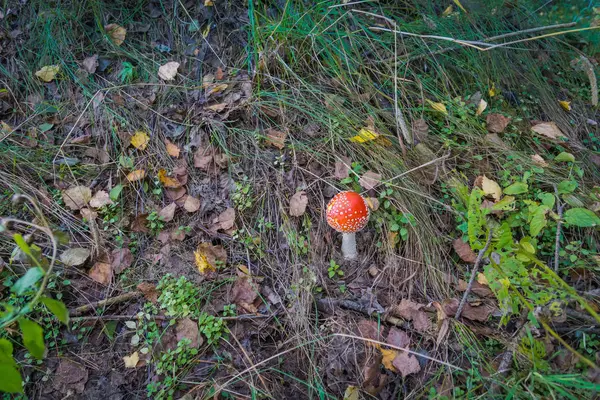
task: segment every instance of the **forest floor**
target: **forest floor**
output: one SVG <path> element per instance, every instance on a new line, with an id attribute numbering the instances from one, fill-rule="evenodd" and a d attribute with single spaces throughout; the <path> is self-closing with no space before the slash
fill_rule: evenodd
<path id="1" fill-rule="evenodd" d="M 404 2 L 179 0 L 58 2 L 6 1 L 0 7 L 0 224 L 0 386 L 6 399 L 384 399 L 594 399 L 600 390 L 600 119 L 597 76 L 600 57 L 600 9 L 590 1 L 410 1 Z M 371 211 L 368 226 L 357 234 L 358 260 L 346 261 L 341 254 L 341 235 L 326 224 L 326 204 L 335 194 L 346 189 L 362 193 Z"/>

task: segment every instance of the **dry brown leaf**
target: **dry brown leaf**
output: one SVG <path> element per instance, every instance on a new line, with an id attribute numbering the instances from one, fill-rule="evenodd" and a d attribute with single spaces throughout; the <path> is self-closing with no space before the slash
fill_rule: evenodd
<path id="1" fill-rule="evenodd" d="M 66 206 L 71 210 L 79 210 L 87 205 L 92 198 L 91 189 L 85 186 L 74 186 L 62 192 L 62 198 Z"/>
<path id="2" fill-rule="evenodd" d="M 474 263 L 478 255 L 471 249 L 469 244 L 461 239 L 462 238 L 458 238 L 453 241 L 453 246 L 455 251 L 459 256 L 462 260 L 468 263 Z"/>
<path id="3" fill-rule="evenodd" d="M 125 368 L 135 368 L 137 365 L 139 361 L 139 354 L 137 351 L 128 356 L 124 356 L 123 359 L 125 366 Z"/>
<path id="4" fill-rule="evenodd" d="M 172 189 L 166 188 L 165 192 L 167 196 L 171 201 L 175 201 L 180 199 L 186 194 L 186 190 L 184 187 L 182 187 Z"/>
<path id="5" fill-rule="evenodd" d="M 223 103 L 219 103 L 211 105 L 206 107 L 206 109 L 215 112 L 220 112 L 224 110 L 228 105 L 228 103 L 224 102 Z"/>
<path id="6" fill-rule="evenodd" d="M 504 132 L 510 121 L 510 119 L 500 114 L 493 113 L 488 115 L 486 119 L 487 125 L 487 130 L 492 133 L 500 133 Z"/>
<path id="7" fill-rule="evenodd" d="M 279 149 L 283 149 L 285 145 L 285 141 L 288 133 L 270 128 L 266 131 L 266 139 L 268 143 L 275 147 Z"/>
<path id="8" fill-rule="evenodd" d="M 54 80 L 60 69 L 59 65 L 48 65 L 50 66 L 45 66 L 43 67 L 34 74 L 43 81 L 48 83 Z"/>
<path id="9" fill-rule="evenodd" d="M 412 131 L 414 138 L 415 139 L 420 142 L 424 141 L 427 138 L 429 130 L 427 122 L 423 119 L 422 118 L 414 121 L 412 127 Z"/>
<path id="10" fill-rule="evenodd" d="M 231 208 L 228 208 L 219 215 L 218 220 L 221 229 L 226 231 L 232 228 L 233 228 L 235 221 L 235 209 Z"/>
<path id="11" fill-rule="evenodd" d="M 104 26 L 104 30 L 110 39 L 116 46 L 120 46 L 124 41 L 126 37 L 127 30 L 121 26 L 117 24 L 112 23 Z"/>
<path id="12" fill-rule="evenodd" d="M 411 374 L 420 372 L 421 368 L 417 358 L 413 355 L 406 352 L 400 352 L 394 359 L 392 364 L 396 369 L 402 376 L 403 378 Z"/>
<path id="13" fill-rule="evenodd" d="M 488 178 L 484 175 L 481 182 L 481 187 L 485 195 L 489 195 L 493 197 L 495 201 L 499 201 L 502 195 L 502 190 L 500 186 L 494 181 Z"/>
<path id="14" fill-rule="evenodd" d="M 183 207 L 186 211 L 191 213 L 194 212 L 198 211 L 198 208 L 199 210 L 201 204 L 200 199 L 196 198 L 192 196 L 187 196 L 183 205 Z"/>
<path id="15" fill-rule="evenodd" d="M 143 169 L 139 169 L 131 172 L 126 176 L 126 178 L 129 182 L 133 182 L 138 181 L 144 179 L 146 175 L 146 171 Z"/>
<path id="16" fill-rule="evenodd" d="M 391 327 L 387 336 L 386 343 L 401 348 L 409 348 L 410 342 L 410 337 L 404 331 L 394 327 Z"/>
<path id="17" fill-rule="evenodd" d="M 99 65 L 98 60 L 98 56 L 99 55 L 95 54 L 89 57 L 88 57 L 83 60 L 82 65 L 85 71 L 91 74 L 95 73 L 96 70 Z"/>
<path id="18" fill-rule="evenodd" d="M 133 220 L 130 225 L 130 230 L 133 232 L 146 233 L 150 232 L 147 226 L 147 218 L 148 214 L 147 213 L 143 213 L 135 216 Z"/>
<path id="19" fill-rule="evenodd" d="M 169 140 L 165 138 L 165 144 L 167 152 L 169 155 L 175 158 L 178 158 L 180 154 L 180 148 Z"/>
<path id="20" fill-rule="evenodd" d="M 234 284 L 232 291 L 232 296 L 233 302 L 243 309 L 250 313 L 255 313 L 258 311 L 256 306 L 253 304 L 258 296 L 258 291 L 252 280 L 252 277 L 238 271 L 238 277 Z"/>
<path id="21" fill-rule="evenodd" d="M 336 161 L 335 164 L 335 168 L 334 177 L 338 179 L 344 179 L 348 177 L 349 175 L 350 168 L 351 164 L 351 162 L 350 158 L 342 156 L 341 158 L 340 156 L 340 161 Z"/>
<path id="22" fill-rule="evenodd" d="M 100 208 L 108 205 L 113 204 L 113 202 L 110 198 L 109 194 L 105 191 L 101 190 L 97 192 L 96 192 L 89 202 L 89 206 L 93 208 Z"/>
<path id="23" fill-rule="evenodd" d="M 172 80 L 176 77 L 178 69 L 180 65 L 180 63 L 174 61 L 170 61 L 159 67 L 158 74 L 159 78 L 160 78 L 166 81 Z"/>
<path id="24" fill-rule="evenodd" d="M 143 282 L 137 285 L 137 289 L 143 294 L 146 299 L 147 300 L 152 302 L 153 303 L 157 303 L 158 301 L 159 294 L 160 294 L 155 285 L 149 282 Z"/>
<path id="25" fill-rule="evenodd" d="M 469 303 L 465 303 L 461 316 L 468 319 L 475 321 L 483 322 L 487 321 L 490 315 L 492 314 L 493 310 L 491 307 L 485 304 L 478 306 L 473 306 Z"/>
<path id="26" fill-rule="evenodd" d="M 549 164 L 545 161 L 543 157 L 538 154 L 533 154 L 535 155 L 531 155 L 531 158 L 534 163 L 535 164 L 542 167 L 548 167 Z"/>
<path id="27" fill-rule="evenodd" d="M 198 348 L 203 343 L 203 339 L 200 335 L 199 330 L 198 323 L 194 321 L 189 318 L 183 318 L 178 321 L 175 329 L 176 333 L 176 337 L 178 342 L 184 339 L 188 339 L 192 342 L 188 345 L 192 348 Z"/>
<path id="28" fill-rule="evenodd" d="M 89 272 L 89 276 L 95 281 L 99 283 L 107 285 L 111 282 L 112 274 L 112 268 L 110 263 L 102 262 L 101 261 L 95 263 L 91 270 Z"/>
<path id="29" fill-rule="evenodd" d="M 133 255 L 129 249 L 128 247 L 123 248 L 114 250 L 111 254 L 111 260 L 112 258 L 111 266 L 113 270 L 116 274 L 120 274 L 133 263 Z"/>
<path id="30" fill-rule="evenodd" d="M 90 255 L 91 254 L 89 250 L 84 248 L 72 248 L 64 251 L 60 256 L 60 261 L 66 266 L 71 267 L 75 267 L 83 265 Z"/>
<path id="31" fill-rule="evenodd" d="M 365 199 L 365 203 L 366 201 L 368 207 L 373 211 L 377 211 L 380 205 L 379 199 L 378 199 L 374 197 L 368 197 L 366 198 Z"/>
<path id="32" fill-rule="evenodd" d="M 369 190 L 374 188 L 378 186 L 381 182 L 381 175 L 375 172 L 371 171 L 368 171 L 360 177 L 359 182 L 359 183 L 364 189 Z"/>
<path id="33" fill-rule="evenodd" d="M 535 125 L 531 128 L 534 132 L 551 139 L 562 139 L 566 137 L 560 129 L 555 122 L 543 122 Z"/>
<path id="34" fill-rule="evenodd" d="M 421 310 L 424 306 L 407 299 L 402 299 L 399 305 L 393 307 L 392 312 L 393 314 L 412 322 L 415 329 L 420 332 L 425 332 L 431 330 L 431 322 L 425 312 Z"/>
<path id="35" fill-rule="evenodd" d="M 220 67 L 218 67 L 216 72 L 215 73 L 215 79 L 218 80 L 222 80 L 224 77 L 224 72 L 222 68 Z"/>
<path id="36" fill-rule="evenodd" d="M 194 253 L 196 265 L 200 273 L 203 274 L 213 271 L 220 267 L 224 267 L 227 262 L 227 251 L 220 245 L 213 245 L 209 242 L 199 243 L 197 250 Z"/>
<path id="37" fill-rule="evenodd" d="M 366 338 L 374 340 L 380 340 L 380 331 L 377 322 L 375 321 L 365 319 L 361 319 L 357 325 L 360 336 Z M 367 343 L 371 345 L 369 341 Z"/>
<path id="38" fill-rule="evenodd" d="M 177 206 L 175 203 L 171 203 L 159 211 L 158 214 L 159 219 L 164 222 L 169 222 L 173 220 L 175 211 Z"/>
<path id="39" fill-rule="evenodd" d="M 483 285 L 476 281 L 474 281 L 471 288 L 471 292 L 481 297 L 493 297 L 493 293 L 489 287 L 485 285 Z M 465 280 L 459 279 L 456 289 L 457 291 L 464 292 L 467 288 L 468 284 Z"/>
<path id="40" fill-rule="evenodd" d="M 160 169 L 157 175 L 160 182 L 165 188 L 174 189 L 178 188 L 182 186 L 182 183 L 177 179 L 168 176 L 166 170 L 164 169 Z"/>
<path id="41" fill-rule="evenodd" d="M 91 221 L 96 219 L 98 215 L 98 213 L 88 208 L 82 208 L 80 211 L 80 213 L 83 219 L 87 221 Z"/>
<path id="42" fill-rule="evenodd" d="M 148 134 L 142 131 L 136 131 L 132 137 L 131 138 L 130 144 L 136 148 L 140 150 L 145 150 L 147 146 L 149 143 L 150 138 L 149 138 Z"/>
<path id="43" fill-rule="evenodd" d="M 305 191 L 301 191 L 296 193 L 291 197 L 290 202 L 290 216 L 299 217 L 305 213 L 308 202 L 308 198 Z"/>
<path id="44" fill-rule="evenodd" d="M 487 107 L 488 103 L 485 100 L 481 99 L 480 98 L 478 105 L 478 107 L 476 111 L 476 116 L 480 116 Z"/>
<path id="45" fill-rule="evenodd" d="M 172 240 L 182 241 L 185 239 L 186 235 L 186 234 L 185 230 L 176 228 L 178 229 L 173 229 L 169 234 L 169 238 Z"/>

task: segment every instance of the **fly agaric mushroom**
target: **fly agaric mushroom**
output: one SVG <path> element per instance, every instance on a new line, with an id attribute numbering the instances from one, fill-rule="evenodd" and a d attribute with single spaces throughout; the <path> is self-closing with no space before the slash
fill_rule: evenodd
<path id="1" fill-rule="evenodd" d="M 356 259 L 357 253 L 355 233 L 363 229 L 367 224 L 369 217 L 369 209 L 365 200 L 360 194 L 352 191 L 345 191 L 339 193 L 332 198 L 327 206 L 326 215 L 328 224 L 337 231 L 343 233 L 342 242 L 342 252 L 345 259 L 350 260 Z"/>

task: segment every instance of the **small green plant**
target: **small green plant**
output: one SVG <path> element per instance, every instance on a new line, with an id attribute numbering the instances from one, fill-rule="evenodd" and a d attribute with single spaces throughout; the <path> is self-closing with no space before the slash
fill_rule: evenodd
<path id="1" fill-rule="evenodd" d="M 336 260 L 331 259 L 330 261 L 330 265 L 328 268 L 328 275 L 330 279 L 332 279 L 340 277 L 340 278 L 344 276 L 344 273 L 340 266 L 334 261 Z"/>
<path id="2" fill-rule="evenodd" d="M 199 313 L 199 304 L 200 292 L 197 286 L 182 276 L 177 279 L 170 274 L 166 274 L 159 282 L 156 288 L 161 292 L 158 298 L 159 307 L 165 310 L 168 316 L 177 317 L 197 316 Z"/>
<path id="3" fill-rule="evenodd" d="M 248 177 L 244 176 L 240 182 L 235 182 L 235 189 L 231 197 L 236 209 L 241 212 L 252 207 L 255 200 L 252 197 L 252 185 Z"/>
<path id="4" fill-rule="evenodd" d="M 223 315 L 232 317 L 237 315 L 237 311 L 236 306 L 235 304 L 227 304 L 229 305 L 225 305 L 223 309 Z"/>
<path id="5" fill-rule="evenodd" d="M 151 383 L 147 385 L 147 395 L 149 398 L 162 399 L 173 399 L 181 378 L 185 371 L 190 368 L 193 363 L 195 357 L 198 353 L 198 349 L 189 347 L 191 342 L 188 338 L 179 341 L 176 348 L 168 351 L 161 354 L 155 364 L 156 372 L 160 380 Z"/>
<path id="6" fill-rule="evenodd" d="M 210 315 L 206 313 L 202 313 L 199 318 L 198 322 L 199 326 L 199 330 L 206 338 L 208 344 L 214 344 L 218 342 L 221 338 L 226 336 L 228 331 L 224 319 Z"/>
<path id="7" fill-rule="evenodd" d="M 137 69 L 130 62 L 124 61 L 121 65 L 121 69 L 118 74 L 118 79 L 119 77 L 120 82 L 125 84 L 130 83 L 135 79 L 137 78 Z"/>
<path id="8" fill-rule="evenodd" d="M 156 211 L 152 211 L 146 218 L 149 223 L 149 227 L 151 232 L 157 236 L 164 227 L 164 222 L 161 217 L 160 217 Z"/>

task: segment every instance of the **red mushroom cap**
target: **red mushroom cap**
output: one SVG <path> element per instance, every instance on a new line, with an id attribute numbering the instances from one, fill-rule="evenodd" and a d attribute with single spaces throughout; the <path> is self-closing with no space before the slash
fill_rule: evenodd
<path id="1" fill-rule="evenodd" d="M 358 193 L 351 191 L 345 191 L 339 193 L 332 198 L 328 204 L 326 214 L 328 224 L 338 232 L 349 233 L 357 232 L 361 230 L 367 225 L 369 217 L 369 208 L 364 198 Z"/>

